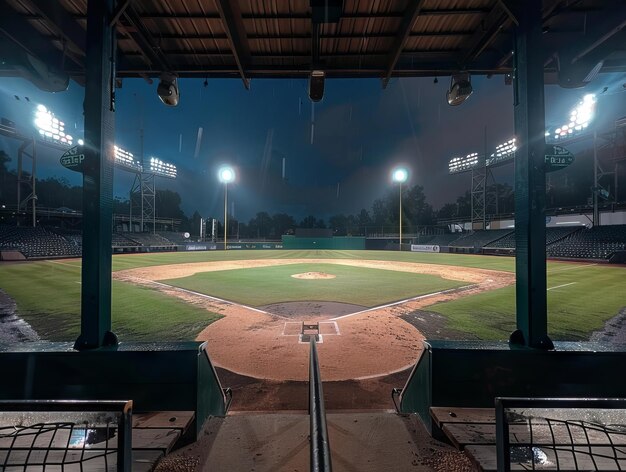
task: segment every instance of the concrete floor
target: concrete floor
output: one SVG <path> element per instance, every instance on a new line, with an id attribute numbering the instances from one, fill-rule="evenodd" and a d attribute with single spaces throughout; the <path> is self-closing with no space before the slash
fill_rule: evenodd
<path id="1" fill-rule="evenodd" d="M 172 460 L 187 458 L 192 459 L 195 465 L 191 470 L 206 472 L 225 471 L 275 472 L 279 471 L 302 472 L 310 470 L 309 447 L 309 416 L 304 412 L 286 412 L 282 413 L 240 413 L 230 414 L 225 418 L 212 418 L 206 426 L 202 439 L 170 456 Z M 327 413 L 328 428 L 333 468 L 334 472 L 424 471 L 441 470 L 431 459 L 436 456 L 457 454 L 446 445 L 433 441 L 415 417 L 403 417 L 388 411 Z"/>

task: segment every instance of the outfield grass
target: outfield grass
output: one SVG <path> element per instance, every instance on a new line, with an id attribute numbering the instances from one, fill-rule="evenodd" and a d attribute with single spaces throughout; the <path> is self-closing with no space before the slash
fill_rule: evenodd
<path id="1" fill-rule="evenodd" d="M 198 273 L 188 277 L 165 280 L 164 283 L 252 306 L 260 306 L 289 301 L 329 301 L 347 303 L 371 307 L 420 295 L 458 287 L 468 284 L 441 278 L 437 276 L 332 264 L 311 264 L 301 263 L 275 266 Z M 322 272 L 335 275 L 335 279 L 298 279 L 290 276 L 307 272 Z"/>
<path id="2" fill-rule="evenodd" d="M 337 259 L 380 260 L 408 262 L 427 263 L 498 270 L 514 272 L 515 268 L 514 258 L 493 256 L 478 256 L 473 255 L 406 252 L 358 250 L 239 250 L 232 251 L 175 252 L 165 253 L 131 254 L 114 255 L 113 260 L 113 271 L 159 265 L 230 260 L 271 259 L 314 259 L 318 258 Z M 67 262 L 79 265 L 80 260 Z"/>
<path id="3" fill-rule="evenodd" d="M 51 262 L 35 262 L 26 264 L 3 265 L 0 270 L 0 287 L 16 301 L 19 313 L 35 330 L 44 339 L 54 341 L 75 341 L 80 331 L 80 265 Z M 112 281 L 112 319 L 113 331 L 124 341 L 150 341 L 193 340 L 201 330 L 220 316 L 161 293 L 157 291 L 120 282 Z"/>
<path id="4" fill-rule="evenodd" d="M 626 304 L 626 268 L 604 265 L 590 265 L 548 261 L 548 287 L 571 284 L 548 291 L 550 335 L 555 339 L 587 339 L 594 330 L 601 329 L 605 321 L 616 315 Z M 436 287 L 427 285 L 434 279 L 411 279 L 409 296 L 404 291 L 403 281 L 380 286 L 377 269 L 356 269 L 365 275 L 356 285 L 359 289 L 347 288 L 340 277 L 330 280 L 298 280 L 302 285 L 293 285 L 287 290 L 271 282 L 270 277 L 255 275 L 255 269 L 199 274 L 190 289 L 230 299 L 228 291 L 236 287 L 240 302 L 255 306 L 296 299 L 326 299 L 370 306 L 444 288 L 441 282 L 454 282 L 437 280 Z M 52 340 L 74 340 L 79 330 L 80 260 L 54 261 L 0 265 L 0 287 L 16 300 L 19 312 L 44 338 Z M 113 281 L 113 328 L 126 339 L 158 340 L 191 339 L 218 316 L 153 290 Z M 401 261 L 481 268 L 514 272 L 515 259 L 508 257 L 375 251 L 285 250 L 256 250 L 252 251 L 221 251 L 119 255 L 113 256 L 113 270 L 179 263 L 273 258 L 282 259 L 313 259 L 317 258 Z M 506 339 L 515 325 L 515 288 L 510 287 L 427 307 L 447 317 L 449 327 L 487 339 Z M 262 288 L 266 293 L 262 296 L 252 296 L 239 287 L 249 287 L 250 279 L 270 285 Z M 388 276 L 395 275 L 405 279 L 412 274 L 383 271 Z M 331 265 L 322 271 L 335 273 L 340 266 Z M 188 283 L 183 279 L 175 279 L 172 284 Z M 311 271 L 302 263 L 299 272 Z M 332 294 L 325 298 L 320 297 L 319 293 Z M 305 291 L 314 288 L 315 294 Z"/>

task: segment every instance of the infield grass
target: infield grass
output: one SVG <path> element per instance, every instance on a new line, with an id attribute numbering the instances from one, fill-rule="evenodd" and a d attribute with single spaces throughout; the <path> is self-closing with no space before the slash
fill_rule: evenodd
<path id="1" fill-rule="evenodd" d="M 303 263 L 198 273 L 191 276 L 161 281 L 167 284 L 252 306 L 262 306 L 280 302 L 301 301 L 332 301 L 372 307 L 416 296 L 459 287 L 469 284 L 445 279 L 437 276 L 333 264 L 309 264 Z M 321 272 L 334 275 L 333 279 L 299 279 L 291 276 L 307 272 Z"/>

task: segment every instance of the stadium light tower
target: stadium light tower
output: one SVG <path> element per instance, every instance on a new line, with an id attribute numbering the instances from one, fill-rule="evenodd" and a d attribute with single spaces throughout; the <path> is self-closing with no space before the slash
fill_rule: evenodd
<path id="1" fill-rule="evenodd" d="M 224 166 L 219 169 L 218 173 L 218 177 L 220 182 L 224 183 L 224 242 L 224 250 L 228 249 L 227 248 L 227 192 L 228 184 L 234 181 L 236 176 L 235 172 L 233 168 L 229 166 Z"/>
<path id="2" fill-rule="evenodd" d="M 65 132 L 65 123 L 56 118 L 54 114 L 43 105 L 39 104 L 36 109 L 34 123 L 39 133 L 42 140 L 47 142 L 70 147 L 73 145 L 73 137 Z"/>
<path id="3" fill-rule="evenodd" d="M 408 173 L 407 169 L 402 167 L 398 167 L 393 170 L 392 175 L 392 181 L 399 183 L 399 250 L 402 251 L 402 185 L 408 178 Z"/>
<path id="4" fill-rule="evenodd" d="M 558 141 L 572 137 L 585 131 L 593 119 L 595 115 L 596 104 L 597 100 L 595 94 L 586 94 L 583 98 L 570 112 L 569 118 L 568 122 L 555 129 L 551 134 L 548 130 L 546 136 L 552 134 L 553 140 Z"/>

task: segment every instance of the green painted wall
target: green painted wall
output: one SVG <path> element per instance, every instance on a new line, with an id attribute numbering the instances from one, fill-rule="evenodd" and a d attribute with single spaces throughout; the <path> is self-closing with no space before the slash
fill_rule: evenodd
<path id="1" fill-rule="evenodd" d="M 287 235 L 282 235 L 283 249 L 311 249 L 340 250 L 365 250 L 365 237 L 343 237 L 321 238 L 306 238 Z"/>

